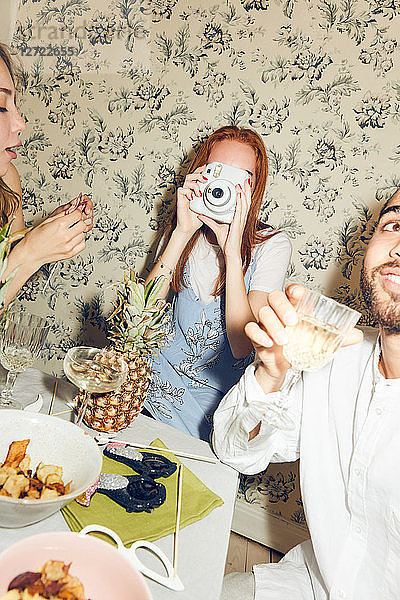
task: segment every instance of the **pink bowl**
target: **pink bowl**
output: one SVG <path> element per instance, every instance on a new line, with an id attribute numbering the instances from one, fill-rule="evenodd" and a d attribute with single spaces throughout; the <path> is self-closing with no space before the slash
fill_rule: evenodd
<path id="1" fill-rule="evenodd" d="M 151 596 L 143 577 L 115 547 L 93 536 L 69 532 L 56 532 L 34 535 L 16 543 L 0 554 L 0 596 L 5 593 L 10 582 L 17 575 L 25 571 L 38 571 L 47 560 L 57 560 L 71 563 L 70 574 L 79 578 L 84 587 L 86 598 L 92 600 L 109 600 L 113 598 L 117 600 L 151 600 Z"/>

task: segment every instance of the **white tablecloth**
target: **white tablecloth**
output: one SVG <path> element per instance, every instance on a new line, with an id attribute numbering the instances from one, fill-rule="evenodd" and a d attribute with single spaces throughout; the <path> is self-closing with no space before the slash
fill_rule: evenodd
<path id="1" fill-rule="evenodd" d="M 237 473 L 222 463 L 211 464 L 190 459 L 181 459 L 183 463 L 213 491 L 223 499 L 224 505 L 213 510 L 208 516 L 193 524 L 182 529 L 179 534 L 179 551 L 178 574 L 186 588 L 181 592 L 174 592 L 146 578 L 146 580 L 154 600 L 219 600 L 229 538 L 233 509 L 237 487 Z M 120 438 L 146 444 L 158 437 L 172 449 L 179 450 L 205 456 L 213 456 L 209 444 L 185 434 L 169 426 L 140 414 L 129 428 L 120 433 Z M 27 404 L 34 401 L 38 393 L 42 394 L 44 402 L 43 412 L 47 413 L 55 379 L 35 369 L 31 369 L 18 376 L 15 386 L 15 394 L 22 403 Z M 38 533 L 68 529 L 60 512 L 45 520 L 31 526 L 19 529 L 0 529 L 0 552 L 18 540 Z M 53 408 L 54 413 L 63 410 L 65 406 L 64 401 L 70 399 L 77 390 L 72 385 L 59 379 L 56 401 Z M 159 539 L 155 543 L 172 559 L 173 535 Z M 158 566 L 147 552 L 139 558 L 149 560 L 149 567 L 157 569 Z M 62 418 L 72 418 L 67 414 Z"/>

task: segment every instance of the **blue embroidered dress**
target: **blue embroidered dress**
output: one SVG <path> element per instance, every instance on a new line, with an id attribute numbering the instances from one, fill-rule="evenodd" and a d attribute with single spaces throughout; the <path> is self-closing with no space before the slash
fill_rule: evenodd
<path id="1" fill-rule="evenodd" d="M 212 425 L 213 414 L 224 395 L 238 381 L 253 358 L 252 354 L 245 358 L 237 359 L 232 354 L 226 333 L 224 312 L 225 296 L 214 298 L 211 294 L 220 266 L 220 252 L 200 237 L 186 265 L 184 276 L 187 286 L 174 296 L 172 311 L 167 338 L 162 352 L 153 359 L 153 377 L 145 404 L 146 409 L 157 419 L 201 439 L 208 440 Z M 281 231 L 268 238 L 273 229 L 265 229 L 266 239 L 255 248 L 250 264 L 244 279 L 246 290 L 256 290 L 268 292 L 274 289 L 282 288 L 291 254 L 291 245 L 288 236 Z"/>
<path id="2" fill-rule="evenodd" d="M 145 407 L 155 418 L 201 439 L 208 440 L 212 425 L 212 416 L 225 393 L 239 380 L 245 369 L 252 360 L 252 355 L 244 359 L 235 359 L 231 351 L 225 328 L 224 307 L 225 295 L 218 297 L 209 304 L 203 303 L 195 294 L 188 282 L 188 268 L 186 264 L 184 276 L 188 286 L 174 296 L 171 321 L 166 343 L 162 351 L 153 361 L 152 367 L 153 377 Z M 251 265 L 245 276 L 246 290 L 248 284 L 253 265 Z"/>

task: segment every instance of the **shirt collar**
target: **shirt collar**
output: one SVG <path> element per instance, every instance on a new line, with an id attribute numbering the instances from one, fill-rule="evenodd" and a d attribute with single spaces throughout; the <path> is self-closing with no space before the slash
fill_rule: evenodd
<path id="1" fill-rule="evenodd" d="M 400 378 L 390 379 L 386 379 L 381 373 L 379 369 L 379 361 L 381 353 L 381 333 L 379 333 L 375 346 L 373 356 L 373 372 L 374 386 L 383 384 L 387 387 L 391 386 L 395 386 L 400 387 Z"/>

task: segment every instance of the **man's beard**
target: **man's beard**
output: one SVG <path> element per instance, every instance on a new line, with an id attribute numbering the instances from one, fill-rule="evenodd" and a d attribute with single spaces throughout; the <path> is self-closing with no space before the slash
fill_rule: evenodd
<path id="1" fill-rule="evenodd" d="M 400 294 L 396 294 L 380 287 L 378 280 L 379 273 L 383 268 L 392 267 L 399 267 L 398 262 L 387 263 L 375 268 L 367 275 L 364 261 L 363 263 L 360 282 L 364 300 L 369 310 L 379 326 L 387 333 L 392 334 L 400 334 Z M 379 298 L 379 289 L 388 296 L 386 300 Z"/>

